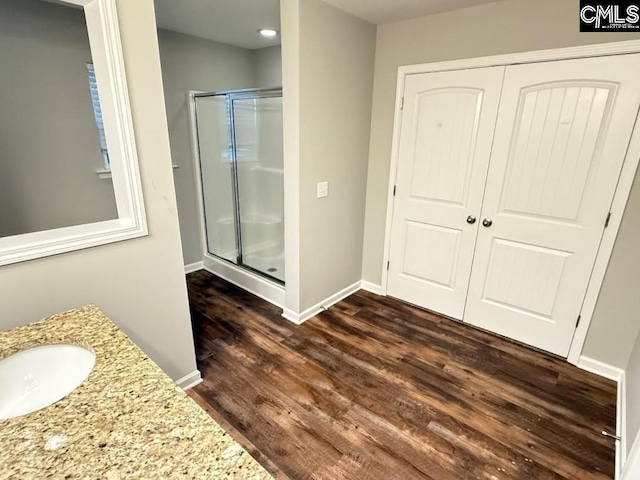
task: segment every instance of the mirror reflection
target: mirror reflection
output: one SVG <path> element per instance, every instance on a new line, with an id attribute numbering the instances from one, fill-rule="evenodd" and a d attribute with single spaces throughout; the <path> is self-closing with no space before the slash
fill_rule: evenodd
<path id="1" fill-rule="evenodd" d="M 108 220 L 117 219 L 118 215 L 112 181 L 97 173 L 109 171 L 109 158 L 84 14 L 81 9 L 41 0 L 0 0 L 0 63 L 2 70 L 0 77 L 0 237 L 5 237 Z"/>

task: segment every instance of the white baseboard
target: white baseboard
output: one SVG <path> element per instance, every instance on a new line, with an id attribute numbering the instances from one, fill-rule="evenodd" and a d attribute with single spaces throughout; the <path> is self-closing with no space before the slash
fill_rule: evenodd
<path id="1" fill-rule="evenodd" d="M 577 366 L 578 368 L 614 381 L 619 382 L 624 374 L 624 370 L 594 359 L 584 356 L 580 356 Z"/>
<path id="2" fill-rule="evenodd" d="M 622 471 L 627 459 L 627 446 L 626 423 L 626 376 L 624 370 L 618 382 L 617 395 L 616 430 L 616 435 L 622 439 L 616 443 L 615 466 L 616 479 L 620 479 L 622 476 Z"/>
<path id="3" fill-rule="evenodd" d="M 621 479 L 622 471 L 626 457 L 626 389 L 625 374 L 624 370 L 594 359 L 584 356 L 580 356 L 577 367 L 581 369 L 600 376 L 617 382 L 616 435 L 622 439 L 616 442 L 615 465 L 616 479 Z"/>
<path id="4" fill-rule="evenodd" d="M 201 270 L 205 267 L 202 261 L 199 262 L 194 263 L 186 265 L 185 266 L 185 274 L 193 273 L 193 272 Z"/>
<path id="5" fill-rule="evenodd" d="M 213 257 L 205 256 L 204 261 L 204 269 L 210 272 L 271 303 L 282 309 L 285 302 L 285 289 L 282 285 L 277 284 L 249 271 L 236 266 Z"/>
<path id="6" fill-rule="evenodd" d="M 298 314 L 292 310 L 285 308 L 283 310 L 283 317 L 288 320 L 298 325 L 299 325 L 312 318 L 323 311 L 361 289 L 361 280 L 328 297 L 322 301 Z"/>
<path id="7" fill-rule="evenodd" d="M 368 292 L 378 295 L 383 295 L 383 293 L 382 286 L 363 280 L 362 279 L 361 285 L 361 289 L 362 289 Z"/>
<path id="8" fill-rule="evenodd" d="M 195 371 L 175 381 L 176 385 L 181 388 L 185 391 L 190 389 L 203 382 L 200 370 L 195 370 Z"/>

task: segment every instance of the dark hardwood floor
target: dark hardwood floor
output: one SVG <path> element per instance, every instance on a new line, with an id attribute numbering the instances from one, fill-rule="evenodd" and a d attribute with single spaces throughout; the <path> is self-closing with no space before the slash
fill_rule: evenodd
<path id="1" fill-rule="evenodd" d="M 600 435 L 603 429 L 615 432 L 616 384 L 580 370 L 560 360 L 394 300 L 360 291 L 299 327 L 283 319 L 278 308 L 202 270 L 187 276 L 198 362 L 205 381 L 191 395 L 277 478 L 343 480 L 577 479 L 605 479 L 614 477 L 614 442 Z"/>

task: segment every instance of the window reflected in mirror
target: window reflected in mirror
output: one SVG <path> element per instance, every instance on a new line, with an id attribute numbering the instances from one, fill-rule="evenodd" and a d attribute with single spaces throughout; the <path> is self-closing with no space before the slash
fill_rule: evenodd
<path id="1" fill-rule="evenodd" d="M 0 158 L 0 237 L 4 237 L 116 219 L 118 215 L 112 181 L 97 174 L 109 169 L 109 156 L 86 24 L 83 10 L 41 0 L 0 0 Z"/>

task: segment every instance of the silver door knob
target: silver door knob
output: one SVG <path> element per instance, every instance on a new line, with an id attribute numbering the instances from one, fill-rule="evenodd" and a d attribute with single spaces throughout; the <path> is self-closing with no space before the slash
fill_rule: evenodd
<path id="1" fill-rule="evenodd" d="M 477 220 L 475 216 L 469 215 L 466 220 L 468 224 L 475 224 Z"/>
<path id="2" fill-rule="evenodd" d="M 489 228 L 487 227 L 491 227 L 493 222 L 492 221 L 491 219 L 484 219 L 482 223 L 483 226 Z"/>

